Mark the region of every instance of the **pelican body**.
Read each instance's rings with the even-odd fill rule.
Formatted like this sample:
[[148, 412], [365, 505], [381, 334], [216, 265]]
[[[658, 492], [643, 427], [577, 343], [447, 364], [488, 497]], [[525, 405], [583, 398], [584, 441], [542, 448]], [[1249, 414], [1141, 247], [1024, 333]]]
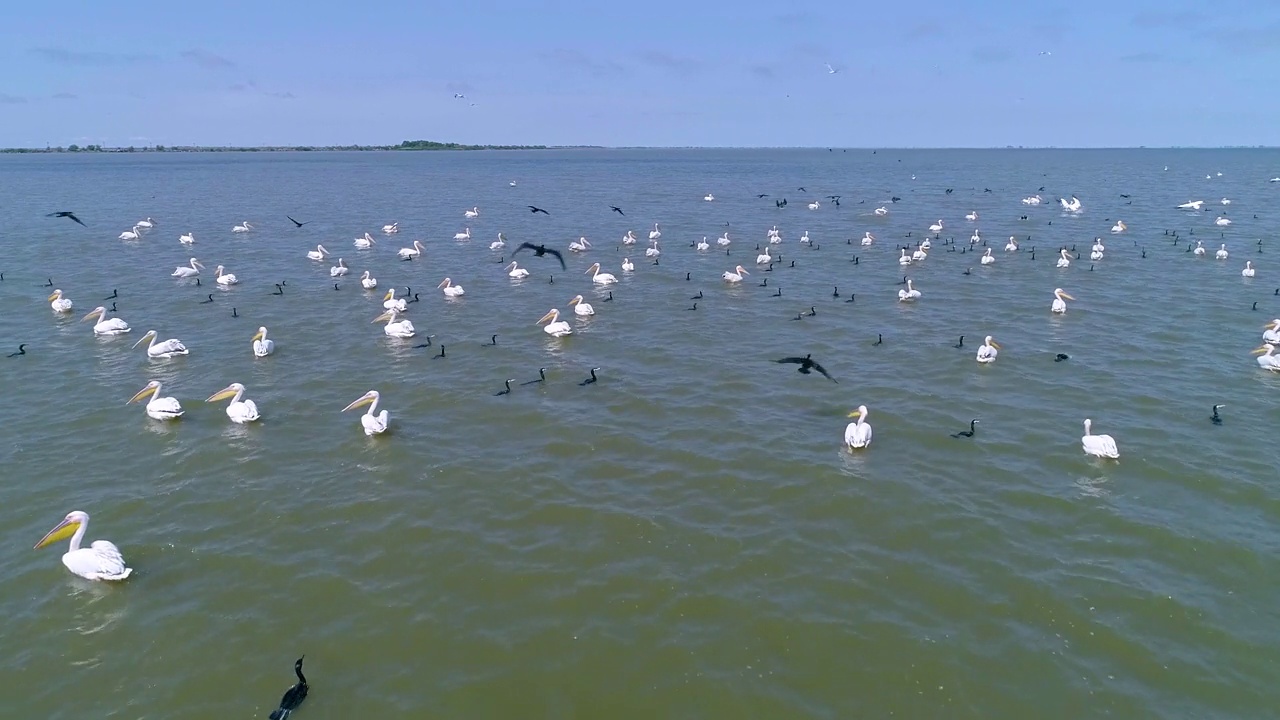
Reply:
[[126, 403], [133, 403], [149, 396], [153, 397], [145, 406], [146, 415], [157, 420], [168, 420], [180, 418], [184, 413], [179, 402], [174, 397], [163, 397], [159, 396], [162, 386], [159, 381], [152, 380]]
[[732, 283], [742, 283], [744, 276], [751, 274], [740, 265], [737, 265], [733, 271], [726, 271], [722, 274], [722, 278], [725, 282]]
[[154, 330], [149, 330], [135, 343], [134, 348], [148, 341], [147, 353], [150, 358], [157, 359], [165, 359], [189, 354], [188, 350], [180, 340], [173, 338], [157, 342], [158, 332]]
[[347, 275], [349, 272], [349, 268], [347, 267], [343, 258], [339, 258], [336, 265], [330, 268], [330, 273], [331, 277], [341, 277]]
[[315, 250], [307, 251], [306, 256], [309, 259], [317, 261], [323, 261], [326, 256], [330, 254], [324, 247], [322, 244], [318, 244]]
[[414, 240], [412, 246], [408, 248], [403, 248], [398, 251], [398, 257], [405, 260], [410, 260], [421, 255], [425, 249], [425, 246], [418, 240]]
[[174, 277], [184, 278], [198, 276], [200, 270], [204, 266], [195, 258], [190, 258], [188, 266], [177, 266], [171, 276]]
[[601, 268], [600, 263], [596, 262], [585, 272], [593, 275], [592, 279], [595, 284], [609, 284], [618, 282], [616, 277], [609, 273], [601, 272]]
[[366, 290], [372, 290], [377, 288], [377, 278], [372, 277], [370, 271], [365, 270], [361, 277], [361, 285]]
[[898, 302], [913, 301], [921, 297], [920, 291], [914, 289], [912, 282], [909, 278], [908, 280], [906, 289], [898, 290]]
[[407, 302], [403, 299], [395, 298], [395, 289], [393, 288], [388, 290], [384, 297], [383, 307], [387, 310], [393, 310], [399, 312], [405, 312], [407, 309]]
[[1270, 328], [1265, 329], [1262, 336], [1264, 342], [1276, 345], [1280, 345], [1280, 318], [1276, 318], [1272, 322], [1263, 328]]
[[275, 342], [267, 338], [267, 328], [262, 325], [252, 339], [252, 349], [255, 357], [266, 357], [274, 352]]
[[106, 307], [99, 306], [84, 317], [81, 322], [87, 321], [92, 318], [97, 318], [98, 322], [94, 326], [93, 330], [96, 335], [117, 335], [127, 333], [131, 331], [130, 326], [124, 321], [119, 318], [106, 318]]
[[50, 303], [51, 309], [55, 312], [62, 313], [71, 312], [73, 305], [71, 300], [63, 297], [63, 291], [60, 289], [56, 289], [47, 299]]
[[576, 295], [569, 303], [569, 305], [573, 306], [575, 314], [579, 316], [590, 316], [595, 314], [592, 306], [584, 301], [583, 295]]
[[133, 571], [127, 567], [118, 548], [112, 542], [104, 540], [94, 540], [88, 548], [80, 548], [81, 542], [87, 530], [89, 515], [82, 511], [73, 511], [66, 516], [62, 522], [51, 530], [35, 545], [33, 549], [40, 549], [60, 540], [70, 537], [69, 549], [62, 557], [63, 564], [71, 572], [80, 577], [91, 580], [121, 581], [127, 578]]
[[385, 409], [375, 415], [380, 396], [379, 391], [371, 390], [344, 408], [342, 412], [354, 409], [367, 404], [369, 409], [361, 416], [361, 421], [364, 432], [368, 437], [386, 432], [389, 426], [389, 413]]
[[245, 390], [244, 384], [232, 383], [226, 388], [209, 397], [205, 402], [213, 402], [229, 398], [233, 401], [227, 406], [226, 413], [232, 422], [240, 424], [256, 421], [261, 417], [253, 400], [242, 400]]
[[410, 320], [397, 320], [397, 310], [391, 309], [375, 318], [371, 322], [375, 323], [385, 321], [384, 332], [388, 337], [403, 338], [412, 338], [415, 334], [415, 328]]
[[872, 441], [873, 433], [872, 427], [867, 421], [868, 411], [866, 405], [861, 405], [848, 416], [852, 418], [857, 418], [855, 422], [848, 424], [844, 434], [845, 445], [850, 451], [868, 447]]
[[558, 309], [552, 309], [548, 313], [538, 320], [537, 325], [547, 321], [547, 325], [544, 328], [544, 332], [553, 337], [560, 337], [570, 335], [573, 331], [569, 324], [565, 321], [560, 320], [560, 313]]
[[454, 298], [463, 296], [466, 292], [462, 286], [452, 284], [451, 278], [446, 277], [438, 286], [446, 297]]
[[224, 265], [217, 265], [215, 271], [216, 283], [224, 286], [238, 284], [238, 279], [234, 274], [226, 272]]
[[1000, 346], [989, 335], [985, 337], [984, 344], [979, 347], [976, 357], [977, 362], [985, 364], [994, 363], [996, 360]]
[[1252, 351], [1253, 354], [1258, 354], [1257, 362], [1260, 368], [1274, 372], [1280, 372], [1280, 356], [1273, 355], [1277, 346], [1270, 343], [1266, 343]]
[[518, 267], [517, 262], [513, 261], [506, 269], [508, 276], [513, 279], [522, 279], [526, 277], [530, 274], [528, 270], [523, 268]]
[[1084, 419], [1084, 434], [1081, 439], [1083, 449], [1086, 454], [1098, 457], [1114, 459], [1120, 457], [1115, 440], [1109, 434], [1095, 435], [1091, 434], [1091, 419]]
[[1065, 314], [1067, 311], [1067, 306], [1064, 298], [1074, 300], [1074, 298], [1066, 293], [1060, 288], [1056, 288], [1053, 293], [1054, 297], [1051, 307], [1052, 313]]

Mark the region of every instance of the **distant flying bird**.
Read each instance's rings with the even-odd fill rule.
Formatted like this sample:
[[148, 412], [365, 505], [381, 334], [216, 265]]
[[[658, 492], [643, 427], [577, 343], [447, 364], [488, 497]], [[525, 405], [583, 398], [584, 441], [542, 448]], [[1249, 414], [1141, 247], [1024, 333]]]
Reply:
[[625, 215], [625, 214], [620, 207], [610, 205], [611, 209], [611, 210], [621, 215]]
[[526, 206], [531, 210], [531, 212], [535, 214], [540, 212], [544, 214], [549, 214], [548, 212], [542, 209], [531, 205]]
[[835, 74], [839, 72], [838, 70], [834, 68], [828, 63], [825, 64], [828, 69], [829, 74]]
[[767, 197], [769, 196], [766, 194], [758, 194], [756, 198], [761, 199]]
[[71, 211], [61, 211], [45, 215], [48, 217], [65, 217], [70, 219], [83, 226], [86, 225]]
[[456, 99], [465, 99], [465, 95], [460, 93], [456, 93], [452, 96]]
[[296, 227], [301, 227], [313, 221], [301, 222], [296, 220], [291, 217], [286, 215], [289, 220], [294, 223]]
[[1038, 54], [1041, 56], [1050, 56], [1052, 55], [1051, 51], [1040, 51]]
[[534, 251], [536, 257], [542, 257], [549, 254], [554, 256], [560, 261], [562, 268], [567, 270], [567, 267], [560, 252], [554, 249], [546, 248], [546, 245], [535, 245], [524, 241], [513, 253], [513, 256], [524, 249], [529, 249]]
[[787, 357], [774, 361], [780, 363], [795, 363], [800, 365], [798, 372], [802, 374], [810, 374], [810, 370], [816, 370], [824, 376], [833, 381], [838, 383], [821, 365], [811, 359], [811, 354], [804, 357]]

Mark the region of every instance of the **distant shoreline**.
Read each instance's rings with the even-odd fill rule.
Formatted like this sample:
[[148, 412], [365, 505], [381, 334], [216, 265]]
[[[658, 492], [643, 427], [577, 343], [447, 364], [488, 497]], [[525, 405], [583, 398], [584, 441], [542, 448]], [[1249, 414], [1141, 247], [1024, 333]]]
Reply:
[[94, 144], [82, 146], [74, 144], [65, 147], [27, 148], [0, 148], [0, 153], [17, 154], [102, 153], [145, 153], [162, 152], [189, 153], [212, 152], [262, 152], [403, 151], [413, 152], [424, 151], [536, 150], [558, 149], [543, 145], [475, 145], [417, 140], [403, 142], [397, 145], [271, 146], [168, 146], [160, 145], [137, 147], [106, 147]]

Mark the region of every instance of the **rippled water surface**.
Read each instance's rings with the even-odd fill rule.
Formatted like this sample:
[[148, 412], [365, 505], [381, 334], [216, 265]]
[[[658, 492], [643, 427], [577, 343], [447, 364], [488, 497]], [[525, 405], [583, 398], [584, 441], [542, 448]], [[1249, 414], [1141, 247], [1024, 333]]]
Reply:
[[[1280, 153], [1273, 151], [824, 151], [819, 150], [0, 156], [0, 342], [28, 355], [1, 359], [0, 530], [0, 693], [7, 718], [264, 717], [292, 681], [291, 662], [304, 652], [312, 692], [297, 717], [797, 718], [1265, 718], [1280, 704], [1277, 448], [1280, 382], [1249, 355], [1280, 304]], [[33, 543], [73, 508], [92, 514], [89, 537], [117, 542], [135, 573], [122, 585], [81, 581]], [[355, 277], [368, 268], [383, 287], [412, 288], [416, 339], [391, 340], [372, 322], [383, 296], [362, 291]], [[562, 248], [581, 235], [595, 247], [565, 261], [517, 255], [531, 277], [513, 282], [503, 270], [521, 240]], [[125, 401], [154, 378], [186, 408], [182, 420], [161, 424]], [[581, 293], [597, 310], [566, 338], [549, 338], [534, 322]], [[232, 382], [245, 383], [264, 419], [237, 427], [207, 397]], [[393, 431], [370, 439], [344, 406], [371, 388], [381, 391]], [[130, 336], [98, 339], [80, 318], [113, 291]], [[855, 456], [840, 447], [848, 411], [867, 404], [876, 440]], [[186, 342], [190, 356], [154, 362], [131, 343], [149, 328]], [[1090, 460], [1079, 448], [1084, 417], [1119, 442], [1120, 461]], [[939, 218], [945, 227], [926, 261], [901, 270], [896, 246], [921, 239]], [[660, 265], [619, 241], [629, 228], [642, 237], [661, 223]], [[335, 287], [327, 263], [304, 257], [320, 242], [354, 270]], [[839, 382], [771, 361], [810, 352]], [[754, 260], [772, 225], [783, 235], [772, 272]], [[193, 254], [205, 264], [200, 287], [169, 275]], [[1003, 346], [996, 364], [981, 367], [973, 354], [988, 333]], [[48, 278], [76, 304], [66, 318], [50, 312]], [[965, 248], [975, 227], [996, 252], [990, 267]], [[255, 360], [249, 338], [265, 324], [278, 351]], [[621, 281], [598, 291], [584, 271], [596, 260]], [[136, 243], [115, 238], [144, 216], [157, 224]], [[895, 302], [904, 271], [924, 296], [916, 303]], [[1065, 316], [1048, 312], [1055, 286], [1076, 297]], [[689, 247], [729, 232], [731, 255]], [[424, 258], [399, 263], [394, 252], [420, 238]], [[229, 290], [212, 285], [217, 263], [242, 280]], [[455, 301], [434, 288], [446, 275], [467, 291]], [[1053, 266], [1061, 245], [1082, 253], [1066, 270]], [[1055, 198], [1076, 194], [1084, 211], [1064, 215]], [[751, 274], [733, 287], [719, 277], [741, 263]], [[43, 214], [74, 209], [89, 227]], [[1107, 245], [1103, 261], [1087, 259], [1095, 235]], [[1185, 253], [1187, 239], [1203, 239], [1209, 257]], [[379, 241], [369, 252], [351, 246], [367, 230]], [[1208, 200], [1202, 214], [1173, 208], [1191, 199]], [[976, 438], [949, 437], [979, 417]], [[1208, 422], [1212, 404], [1224, 402], [1222, 426]], [[1044, 186], [1040, 208], [1018, 202]], [[487, 249], [500, 230], [509, 247]]]

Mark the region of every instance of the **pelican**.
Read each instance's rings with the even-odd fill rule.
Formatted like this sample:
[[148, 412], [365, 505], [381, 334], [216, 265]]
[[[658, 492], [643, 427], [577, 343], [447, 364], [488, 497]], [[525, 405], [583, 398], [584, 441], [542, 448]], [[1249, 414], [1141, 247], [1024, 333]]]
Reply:
[[976, 362], [985, 364], [994, 363], [997, 357], [1000, 346], [993, 339], [991, 335], [985, 336], [984, 344], [979, 347], [976, 357]]
[[1224, 216], [1219, 216], [1215, 221], [1215, 225], [1224, 227], [1232, 224], [1232, 221], [1228, 218]]
[[346, 266], [343, 258], [339, 258], [336, 265], [331, 267], [330, 272], [331, 277], [341, 277], [347, 275], [350, 269]]
[[861, 405], [847, 417], [858, 418], [855, 422], [848, 424], [845, 430], [844, 438], [845, 444], [849, 450], [859, 449], [868, 447], [871, 443], [873, 434], [872, 427], [867, 421], [868, 411], [865, 405]]
[[654, 223], [654, 230], [649, 232], [649, 240], [655, 240], [661, 238], [661, 232], [658, 223]]
[[216, 284], [225, 285], [231, 285], [238, 284], [239, 281], [235, 275], [231, 273], [227, 273], [223, 265], [218, 265], [215, 269]]
[[975, 210], [965, 215], [965, 219], [972, 222], [978, 220], [978, 215]]
[[976, 244], [982, 241], [979, 230], [975, 229], [969, 240], [970, 240], [970, 244]]
[[189, 354], [188, 350], [180, 340], [171, 338], [157, 343], [158, 332], [154, 330], [149, 330], [135, 343], [134, 348], [148, 341], [147, 353], [150, 358], [163, 359], [171, 358], [176, 356]]
[[744, 276], [750, 274], [740, 264], [732, 271], [727, 271], [723, 273], [722, 277], [724, 281], [731, 283], [737, 283], [742, 282]]
[[384, 332], [388, 337], [405, 338], [409, 338], [415, 336], [415, 330], [411, 320], [397, 320], [397, 310], [392, 309], [374, 318], [371, 322], [375, 323], [383, 321], [387, 323], [384, 327]]
[[1280, 318], [1276, 318], [1270, 324], [1263, 326], [1268, 329], [1262, 335], [1264, 342], [1273, 344], [1280, 345]]
[[899, 265], [906, 266], [912, 264], [912, 259], [908, 256], [905, 248], [901, 248], [901, 255], [899, 259]]
[[995, 259], [992, 255], [993, 251], [991, 247], [987, 247], [985, 254], [981, 257], [981, 264], [986, 265], [994, 263]]
[[505, 241], [505, 237], [503, 233], [499, 232], [497, 236], [497, 240], [489, 244], [489, 250], [498, 250], [504, 248], [506, 244]]
[[722, 236], [717, 239], [717, 245], [721, 247], [726, 247], [731, 244], [729, 233], [726, 231]]
[[372, 236], [366, 231], [363, 236], [354, 239], [353, 242], [354, 247], [358, 249], [371, 249], [376, 242]]
[[885, 216], [889, 214], [889, 210], [885, 207], [882, 206], [877, 208], [872, 212], [876, 216]]
[[913, 301], [921, 297], [920, 291], [914, 289], [912, 281], [908, 278], [906, 288], [898, 290], [898, 298], [899, 302], [909, 301]]
[[160, 381], [152, 380], [141, 390], [130, 399], [127, 404], [135, 402], [152, 395], [151, 400], [145, 405], [145, 411], [148, 416], [157, 420], [169, 420], [181, 417], [184, 412], [179, 402], [174, 397], [163, 397], [159, 396], [162, 386]]
[[1102, 243], [1100, 238], [1095, 238], [1095, 242], [1092, 247], [1092, 250], [1096, 252], [1105, 252], [1105, 247]]
[[1004, 248], [1005, 252], [1016, 252], [1018, 249], [1018, 245], [1014, 237], [1010, 235], [1008, 242]]
[[250, 231], [254, 227], [247, 221], [242, 221], [242, 224], [233, 226], [232, 231], [234, 233], [245, 233]]
[[73, 305], [72, 301], [63, 297], [63, 291], [60, 289], [56, 289], [47, 299], [50, 303], [51, 309], [55, 312], [62, 313], [71, 312]]
[[1196, 241], [1196, 246], [1194, 250], [1193, 249], [1193, 254], [1197, 256], [1202, 256], [1206, 255], [1206, 250], [1204, 249], [1201, 241]]
[[195, 243], [195, 239], [192, 233], [189, 232], [185, 234], [179, 236], [179, 242], [184, 245], [191, 245]]
[[35, 545], [33, 549], [40, 549], [60, 540], [70, 537], [69, 550], [62, 557], [63, 565], [74, 574], [85, 579], [118, 581], [126, 579], [133, 570], [127, 567], [118, 547], [108, 540], [97, 540], [92, 542], [89, 548], [81, 548], [80, 544], [87, 530], [89, 514], [77, 510], [68, 514], [61, 523], [51, 530]]
[[1093, 249], [1090, 254], [1090, 259], [1095, 261], [1103, 259], [1104, 254], [1101, 250]]
[[820, 209], [821, 205], [819, 201], [814, 201], [807, 204], [808, 209], [816, 211], [816, 210]]
[[583, 252], [592, 247], [590, 242], [584, 237], [580, 237], [577, 241], [570, 242], [568, 249], [573, 252]]
[[558, 309], [552, 309], [536, 322], [537, 325], [547, 321], [544, 331], [553, 337], [560, 337], [572, 334], [572, 329], [566, 321], [559, 320], [560, 314]]
[[465, 241], [469, 241], [471, 238], [470, 230], [468, 226], [463, 232], [456, 233], [453, 237], [454, 240]]
[[407, 309], [407, 302], [403, 299], [399, 299], [395, 297], [395, 288], [390, 288], [386, 293], [384, 297], [383, 307], [387, 310], [393, 310], [399, 312], [405, 312]]
[[593, 274], [593, 282], [597, 284], [608, 284], [617, 282], [616, 277], [612, 274], [600, 272], [600, 263], [596, 262], [585, 272]]
[[1195, 201], [1189, 201], [1184, 203], [1177, 206], [1177, 208], [1181, 209], [1196, 210], [1200, 210], [1204, 202], [1203, 200], [1199, 200]]
[[1060, 203], [1064, 211], [1069, 212], [1079, 212], [1081, 208], [1081, 202], [1077, 197], [1073, 195], [1070, 201], [1060, 198]]
[[632, 230], [628, 230], [626, 234], [623, 237], [621, 241], [623, 245], [632, 245], [636, 243], [638, 239]]
[[1225, 205], [1229, 205], [1233, 202], [1231, 200], [1225, 197], [1223, 197], [1220, 201], [1221, 204], [1225, 206]]
[[710, 246], [705, 235], [702, 239], [695, 244], [695, 249], [699, 251], [705, 251], [709, 250]]
[[367, 270], [363, 272], [361, 279], [361, 285], [366, 290], [371, 290], [377, 288], [377, 279], [371, 276], [371, 272]]
[[868, 246], [872, 245], [875, 239], [873, 235], [868, 231], [864, 233], [864, 237], [861, 240], [861, 246]]
[[652, 240], [652, 247], [645, 249], [645, 257], [658, 257], [661, 253], [657, 240]]
[[1245, 268], [1241, 272], [1242, 277], [1249, 278], [1253, 278], [1255, 275], [1255, 270], [1252, 266], [1251, 261], [1247, 261]]
[[478, 210], [478, 206], [473, 206], [473, 208], [464, 212], [464, 218], [469, 219], [476, 218], [479, 214]]
[[1060, 251], [1060, 256], [1056, 263], [1056, 268], [1068, 268], [1070, 265], [1070, 257], [1067, 249], [1063, 248]]
[[465, 291], [463, 287], [459, 285], [453, 285], [450, 278], [446, 277], [438, 286], [438, 289], [442, 289], [443, 294], [447, 297], [459, 297], [464, 295]]
[[625, 258], [621, 266], [622, 271], [628, 273], [634, 271], [634, 264], [629, 258]]
[[1020, 201], [1025, 205], [1033, 206], [1040, 205], [1044, 200], [1038, 195], [1033, 196], [1025, 197]]
[[241, 400], [246, 389], [242, 383], [233, 383], [229, 386], [209, 397], [205, 402], [212, 402], [231, 398], [232, 400], [226, 408], [226, 413], [232, 422], [240, 424], [256, 421], [260, 416], [253, 400]]
[[528, 270], [523, 268], [519, 268], [515, 260], [505, 269], [508, 271], [508, 276], [513, 279], [522, 279], [526, 277], [530, 274]]
[[590, 316], [595, 314], [592, 306], [583, 301], [583, 295], [577, 295], [568, 303], [575, 308], [574, 309], [575, 314], [581, 316]]
[[1128, 229], [1123, 221], [1118, 220], [1115, 224], [1111, 229], [1112, 234], [1116, 234], [1121, 233]]
[[1215, 254], [1215, 258], [1220, 260], [1224, 260], [1228, 258], [1229, 254], [1226, 249], [1225, 244], [1221, 244], [1220, 248]]
[[921, 246], [916, 249], [912, 254], [911, 258], [913, 262], [922, 261], [927, 259], [927, 253], [925, 249]]
[[769, 249], [767, 244], [762, 253], [757, 256], [756, 260], [757, 264], [767, 264], [773, 261], [772, 257], [769, 253]]
[[714, 196], [710, 193], [704, 196], [703, 200], [707, 202], [711, 202], [715, 200]]
[[257, 332], [252, 338], [252, 349], [255, 357], [265, 357], [273, 353], [275, 348], [275, 343], [267, 337], [268, 332], [266, 326], [260, 326]]
[[375, 414], [380, 397], [379, 391], [370, 390], [341, 411], [344, 412], [357, 408], [368, 403], [369, 408], [361, 417], [361, 424], [366, 435], [371, 436], [386, 432], [389, 426], [389, 414], [385, 409], [380, 413]]
[[317, 245], [315, 250], [309, 251], [305, 255], [309, 259], [317, 261], [323, 261], [326, 256], [330, 254], [322, 245]]
[[140, 226], [136, 225], [131, 230], [122, 232], [117, 238], [121, 240], [137, 240], [141, 237]]
[[155, 226], [153, 222], [151, 217], [136, 222], [136, 226], [149, 229]]
[[1270, 343], [1266, 343], [1252, 351], [1252, 354], [1259, 354], [1257, 361], [1260, 368], [1276, 372], [1280, 372], [1280, 356], [1273, 355], [1276, 346]]
[[190, 258], [188, 266], [177, 266], [171, 276], [172, 277], [184, 278], [198, 276], [200, 270], [204, 266], [195, 258]]
[[940, 218], [936, 223], [932, 224], [929, 228], [929, 231], [935, 233], [935, 234], [940, 233], [943, 229], [943, 222]]
[[398, 256], [402, 259], [412, 259], [421, 255], [425, 248], [425, 246], [418, 240], [414, 240], [412, 247], [407, 248], [403, 248], [398, 251]]
[[1091, 435], [1091, 419], [1084, 419], [1084, 434], [1081, 438], [1082, 448], [1086, 454], [1100, 457], [1114, 459], [1120, 457], [1115, 440], [1109, 435]]
[[1072, 300], [1076, 299], [1067, 294], [1060, 288], [1056, 288], [1053, 292], [1054, 298], [1051, 308], [1052, 312], [1062, 314], [1066, 313], [1067, 308], [1064, 298]]
[[119, 318], [106, 318], [106, 307], [99, 306], [84, 317], [81, 322], [97, 317], [98, 321], [93, 328], [94, 333], [98, 335], [116, 335], [130, 332], [132, 330], [126, 322]]
[[387, 225], [382, 226], [382, 232], [387, 235], [398, 233], [398, 222], [394, 222]]

